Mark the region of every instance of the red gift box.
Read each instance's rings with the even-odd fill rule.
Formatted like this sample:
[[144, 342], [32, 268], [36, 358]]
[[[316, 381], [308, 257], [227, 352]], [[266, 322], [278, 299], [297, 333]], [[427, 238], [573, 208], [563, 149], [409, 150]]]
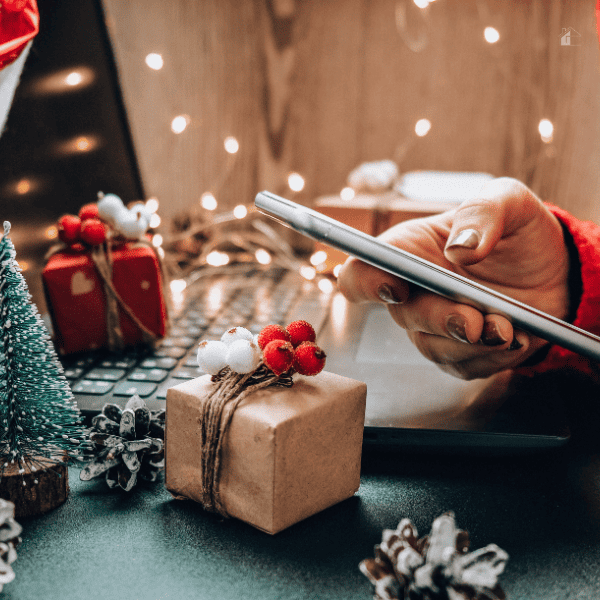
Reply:
[[[108, 347], [114, 343], [109, 338], [107, 318], [107, 291], [118, 312], [119, 341], [124, 347], [164, 337], [166, 331], [167, 313], [158, 258], [151, 247], [137, 243], [125, 243], [111, 249], [112, 277], [110, 281], [118, 299], [111, 293], [100, 274], [92, 255], [97, 249], [91, 251], [63, 250], [50, 257], [42, 273], [45, 292], [54, 330], [55, 342], [60, 354], [70, 354], [87, 350]], [[101, 259], [106, 264], [106, 255]], [[133, 319], [127, 312], [133, 313]]]

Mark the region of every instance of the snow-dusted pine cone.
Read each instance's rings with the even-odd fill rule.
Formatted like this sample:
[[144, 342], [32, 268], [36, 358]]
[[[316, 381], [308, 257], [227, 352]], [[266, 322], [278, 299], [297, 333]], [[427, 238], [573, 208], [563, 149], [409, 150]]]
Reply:
[[136, 484], [138, 477], [148, 481], [155, 481], [159, 473], [164, 467], [164, 443], [165, 411], [150, 411], [145, 402], [135, 394], [127, 403], [123, 410], [115, 404], [106, 404], [101, 413], [92, 419], [92, 429], [88, 437], [95, 447], [94, 459], [81, 470], [80, 479], [86, 481], [104, 474], [108, 485], [112, 488], [119, 486], [126, 491], [130, 491]]
[[15, 573], [10, 565], [17, 559], [16, 546], [21, 542], [20, 535], [23, 529], [14, 519], [15, 507], [13, 503], [0, 498], [0, 591], [2, 591], [4, 584], [11, 582], [15, 577]]
[[450, 512], [442, 515], [434, 521], [430, 535], [419, 539], [416, 528], [409, 519], [402, 519], [396, 530], [384, 530], [381, 544], [375, 546], [375, 558], [363, 560], [358, 567], [375, 587], [374, 600], [502, 600], [506, 597], [498, 582], [498, 577], [503, 571], [508, 558], [507, 553], [494, 544], [470, 553], [468, 532], [457, 529], [454, 514]]

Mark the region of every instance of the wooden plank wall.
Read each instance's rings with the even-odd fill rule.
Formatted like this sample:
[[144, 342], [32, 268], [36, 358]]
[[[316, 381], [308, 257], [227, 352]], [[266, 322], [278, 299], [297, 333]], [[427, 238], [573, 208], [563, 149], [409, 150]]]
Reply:
[[[163, 216], [174, 216], [190, 210], [204, 191], [217, 189], [221, 208], [251, 202], [257, 190], [268, 189], [310, 204], [315, 197], [341, 190], [350, 171], [362, 161], [397, 158], [403, 171], [418, 169], [474, 170], [517, 177], [532, 186], [539, 194], [585, 218], [600, 221], [600, 62], [593, 0], [520, 0], [437, 0], [424, 11], [407, 0], [104, 0], [147, 194], [159, 197]], [[550, 146], [542, 143], [536, 127], [543, 116], [555, 122], [555, 140]], [[228, 156], [223, 149], [223, 137], [233, 134], [241, 144], [232, 169], [227, 172]], [[558, 40], [562, 30], [570, 26], [581, 34], [579, 47], [563, 47]], [[306, 177], [304, 192], [292, 195], [285, 180], [292, 170]], [[170, 132], [170, 121], [177, 113], [190, 115], [190, 127], [178, 136]], [[148, 70], [143, 59], [150, 51], [162, 54], [166, 65], [159, 71]], [[433, 127], [424, 139], [413, 136], [415, 121], [428, 117]], [[481, 33], [486, 25], [497, 27], [502, 37], [496, 45], [486, 44]]]

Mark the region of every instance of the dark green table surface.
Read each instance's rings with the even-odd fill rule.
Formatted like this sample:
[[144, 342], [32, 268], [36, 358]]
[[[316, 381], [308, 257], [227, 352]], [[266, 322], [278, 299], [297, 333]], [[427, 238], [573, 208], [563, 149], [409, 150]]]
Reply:
[[371, 599], [371, 586], [356, 567], [360, 560], [370, 555], [384, 528], [394, 528], [401, 517], [409, 516], [424, 535], [434, 518], [444, 511], [454, 510], [459, 526], [470, 531], [473, 549], [495, 542], [509, 553], [510, 559], [501, 581], [510, 599], [600, 599], [600, 447], [575, 441], [562, 450], [531, 456], [498, 457], [389, 454], [368, 451], [364, 454], [362, 485], [356, 496], [272, 537], [236, 520], [225, 520], [203, 512], [197, 504], [173, 500], [161, 483], [126, 493], [107, 489], [103, 481], [79, 482], [77, 469], [70, 469], [71, 494], [66, 503], [47, 515], [20, 520], [24, 528], [17, 561], [13, 565], [17, 578], [3, 589], [4, 599], [80, 600], [85, 598], [118, 600], [279, 599]]

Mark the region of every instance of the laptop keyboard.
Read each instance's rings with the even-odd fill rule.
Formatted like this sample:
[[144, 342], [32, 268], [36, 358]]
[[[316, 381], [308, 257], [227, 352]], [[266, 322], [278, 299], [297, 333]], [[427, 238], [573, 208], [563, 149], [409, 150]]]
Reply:
[[237, 271], [224, 275], [201, 277], [189, 284], [181, 296], [174, 294], [171, 324], [168, 336], [155, 348], [134, 348], [121, 353], [98, 351], [60, 358], [83, 417], [89, 419], [100, 411], [107, 402], [123, 405], [135, 393], [145, 400], [151, 410], [158, 410], [165, 407], [167, 389], [184, 381], [204, 374], [198, 367], [196, 358], [198, 342], [205, 339], [219, 339], [229, 327], [242, 326], [257, 334], [265, 325], [273, 323], [284, 325], [296, 319], [304, 319], [311, 323], [318, 335], [327, 318], [331, 294], [323, 292], [315, 284], [304, 279], [297, 273], [281, 268], [266, 269], [249, 266], [242, 271]]

